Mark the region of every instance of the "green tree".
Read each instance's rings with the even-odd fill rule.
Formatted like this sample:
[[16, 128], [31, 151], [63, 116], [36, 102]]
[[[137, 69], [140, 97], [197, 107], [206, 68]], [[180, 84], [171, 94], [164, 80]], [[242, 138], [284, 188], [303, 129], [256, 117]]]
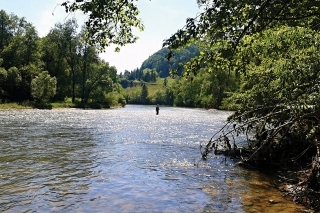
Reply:
[[148, 96], [149, 94], [147, 85], [145, 83], [142, 85], [140, 98], [142, 103], [144, 104], [148, 103]]
[[165, 91], [161, 90], [157, 90], [152, 99], [152, 103], [159, 104], [166, 104], [165, 93]]
[[[12, 97], [18, 97], [19, 95], [19, 88], [21, 85], [22, 79], [21, 75], [19, 71], [16, 67], [12, 67], [8, 69], [7, 74], [7, 80], [5, 84], [3, 85], [6, 85], [5, 89], [9, 96]], [[10, 99], [13, 100], [13, 98]]]
[[1, 100], [3, 100], [7, 97], [5, 85], [7, 80], [7, 72], [4, 68], [0, 67], [0, 96]]
[[320, 9], [320, 2], [316, 1], [309, 1], [305, 0], [299, 1], [284, 0], [280, 1], [264, 0], [244, 0], [240, 1], [226, 0], [197, 0], [199, 6], [204, 8], [204, 11], [195, 18], [188, 18], [185, 27], [179, 30], [164, 42], [164, 46], [168, 46], [171, 48], [176, 48], [184, 45], [195, 39], [205, 40], [207, 43], [214, 44], [222, 40], [226, 40], [233, 43], [233, 47], [237, 46], [245, 35], [263, 31], [267, 28], [285, 24], [292, 26], [298, 26], [309, 27], [315, 29], [319, 29], [320, 26], [318, 25]]
[[[306, 165], [311, 165], [309, 176], [305, 181], [305, 185], [314, 190], [320, 190], [320, 161], [319, 157], [320, 149], [319, 141], [320, 135], [319, 123], [320, 117], [320, 76], [319, 72], [320, 66], [319, 52], [320, 48], [319, 42], [320, 38], [318, 32], [299, 27], [284, 27], [267, 30], [262, 33], [255, 34], [244, 38], [244, 43], [239, 50], [236, 56], [241, 74], [241, 86], [239, 92], [234, 93], [231, 97], [225, 100], [225, 104], [237, 109], [236, 113], [229, 118], [230, 123], [223, 129], [224, 134], [216, 140], [211, 140], [205, 150], [204, 157], [210, 149], [215, 149], [219, 144], [234, 140], [234, 136], [244, 133], [247, 137], [249, 155], [245, 162], [257, 165], [265, 164], [269, 166], [300, 166], [306, 169]], [[300, 156], [295, 159], [291, 156]]]
[[40, 102], [43, 101], [45, 101], [52, 97], [56, 94], [56, 78], [49, 75], [48, 71], [44, 71], [42, 72], [32, 80], [31, 85], [31, 91], [32, 97], [36, 100]]
[[36, 29], [32, 24], [27, 22], [25, 18], [20, 18], [13, 14], [8, 15], [2, 10], [0, 13], [0, 41], [1, 43], [0, 56], [2, 60], [1, 65], [8, 73], [7, 81], [2, 86], [2, 88], [5, 92], [7, 100], [14, 101], [21, 101], [31, 99], [30, 88], [30, 84], [32, 79], [39, 71], [42, 65], [40, 58], [39, 39]]
[[13, 30], [11, 17], [3, 10], [0, 10], [0, 52], [2, 52], [5, 47], [9, 45], [11, 38], [12, 40], [13, 34], [12, 30]]
[[19, 19], [17, 16], [12, 16], [10, 21], [11, 25], [6, 27], [12, 30], [6, 33], [12, 33], [12, 36], [6, 46], [4, 46], [1, 52], [1, 57], [3, 58], [3, 62], [2, 66], [7, 69], [11, 67], [16, 67], [19, 69], [24, 66], [27, 66], [33, 62], [36, 66], [40, 66], [39, 55], [39, 49], [37, 43], [39, 39], [37, 32], [34, 26], [26, 21], [24, 18]]
[[173, 106], [174, 102], [174, 95], [171, 87], [166, 87], [165, 90], [165, 104], [168, 105]]
[[45, 37], [41, 39], [40, 43], [41, 53], [42, 51], [41, 59], [44, 64], [44, 69], [48, 71], [51, 76], [55, 76], [57, 79], [57, 93], [53, 100], [59, 101], [63, 100], [67, 97], [71, 97], [72, 89], [71, 84], [72, 86], [72, 80], [70, 76], [70, 67], [68, 62], [66, 58], [67, 50], [68, 46], [63, 35], [63, 25], [59, 24], [56, 24]]
[[[103, 99], [107, 93], [109, 93], [113, 91], [114, 85], [112, 80], [110, 77], [110, 72], [113, 72], [114, 67], [109, 67], [109, 64], [104, 62], [100, 62], [100, 63], [93, 64], [87, 68], [87, 76], [85, 82], [84, 88], [83, 97], [81, 95], [81, 99], [83, 103], [87, 103], [90, 98], [90, 96], [92, 93], [95, 100], [99, 100], [99, 102], [103, 102]], [[100, 99], [98, 94], [102, 94], [100, 95]]]
[[77, 36], [77, 30], [78, 26], [75, 19], [71, 19], [61, 26], [63, 39], [60, 41], [62, 41], [61, 46], [62, 44], [64, 52], [64, 56], [70, 68], [71, 79], [72, 85], [71, 89], [72, 93], [72, 102], [75, 102], [76, 94], [76, 90], [77, 60], [77, 54], [76, 56], [77, 51], [76, 50], [79, 42], [79, 38]]
[[107, 46], [111, 44], [115, 44], [119, 46], [122, 46], [129, 43], [134, 43], [139, 38], [133, 35], [133, 27], [143, 31], [144, 28], [141, 21], [138, 17], [139, 11], [136, 5], [134, 4], [135, 0], [125, 0], [127, 1], [117, 0], [108, 1], [102, 0], [95, 0], [87, 1], [81, 0], [77, 0], [72, 2], [66, 1], [60, 4], [66, 8], [66, 12], [73, 12], [79, 10], [89, 15], [87, 20], [85, 24], [87, 29], [88, 36], [90, 44], [94, 44], [99, 46], [101, 51]]
[[164, 78], [163, 85], [163, 86], [165, 89], [168, 85], [168, 79], [166, 78]]

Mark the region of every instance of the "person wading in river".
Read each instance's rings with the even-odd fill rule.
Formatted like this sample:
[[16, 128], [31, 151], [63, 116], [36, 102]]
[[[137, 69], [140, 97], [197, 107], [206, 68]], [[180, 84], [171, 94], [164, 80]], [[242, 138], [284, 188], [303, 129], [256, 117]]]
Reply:
[[157, 104], [156, 109], [156, 115], [160, 114], [159, 113], [159, 104]]

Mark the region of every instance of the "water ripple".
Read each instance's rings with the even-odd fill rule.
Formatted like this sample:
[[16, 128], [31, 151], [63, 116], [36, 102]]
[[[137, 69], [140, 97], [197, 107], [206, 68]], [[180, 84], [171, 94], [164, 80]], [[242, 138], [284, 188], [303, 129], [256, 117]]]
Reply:
[[[234, 166], [232, 161], [226, 161], [216, 156], [207, 162], [199, 161], [199, 143], [208, 140], [214, 132], [222, 126], [230, 112], [224, 111], [161, 107], [160, 114], [156, 117], [154, 107], [131, 105], [121, 109], [109, 110], [78, 110], [74, 109], [44, 110], [0, 110], [0, 171], [0, 212], [7, 212], [264, 212], [292, 212], [301, 207], [283, 199], [279, 193], [271, 188], [267, 181], [255, 173], [244, 171]], [[271, 195], [273, 200], [281, 201], [276, 206], [267, 202]]]

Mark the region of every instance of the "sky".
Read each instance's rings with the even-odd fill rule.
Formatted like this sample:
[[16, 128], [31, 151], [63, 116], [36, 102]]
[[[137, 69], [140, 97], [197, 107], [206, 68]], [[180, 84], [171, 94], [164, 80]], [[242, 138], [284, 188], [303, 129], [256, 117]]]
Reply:
[[[118, 73], [123, 72], [126, 70], [131, 71], [140, 67], [144, 60], [145, 60], [154, 53], [162, 48], [163, 40], [168, 38], [178, 30], [184, 26], [188, 17], [195, 17], [200, 11], [195, 0], [138, 0], [137, 3], [140, 13], [139, 17], [141, 18], [146, 30], [142, 32], [137, 30], [135, 35], [136, 35], [140, 38], [136, 43], [127, 45], [121, 48], [120, 52], [114, 52], [115, 47], [111, 46], [106, 48], [104, 53], [100, 53], [100, 58], [105, 60], [111, 66], [116, 66]], [[74, 15], [77, 18], [79, 26], [83, 25], [86, 17], [80, 13], [72, 14], [65, 13], [64, 8], [60, 4], [65, 0], [0, 0], [0, 8], [9, 14], [13, 13], [20, 18], [25, 17], [27, 22], [32, 23], [36, 28], [40, 37], [46, 36], [56, 23], [63, 23]]]

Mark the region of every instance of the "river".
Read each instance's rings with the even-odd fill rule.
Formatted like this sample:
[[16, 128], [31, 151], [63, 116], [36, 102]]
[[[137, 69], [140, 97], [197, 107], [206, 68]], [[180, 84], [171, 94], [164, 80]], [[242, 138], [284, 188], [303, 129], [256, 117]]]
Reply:
[[160, 112], [157, 116], [154, 106], [129, 105], [121, 109], [95, 110], [63, 109], [43, 110], [0, 110], [0, 212], [169, 212], [297, 212], [304, 208], [284, 198], [272, 185], [269, 177], [237, 167], [234, 162], [221, 156], [213, 156], [206, 162], [200, 161], [199, 143], [208, 141], [214, 132], [221, 128], [230, 112], [222, 111], [166, 107], [160, 107]]

